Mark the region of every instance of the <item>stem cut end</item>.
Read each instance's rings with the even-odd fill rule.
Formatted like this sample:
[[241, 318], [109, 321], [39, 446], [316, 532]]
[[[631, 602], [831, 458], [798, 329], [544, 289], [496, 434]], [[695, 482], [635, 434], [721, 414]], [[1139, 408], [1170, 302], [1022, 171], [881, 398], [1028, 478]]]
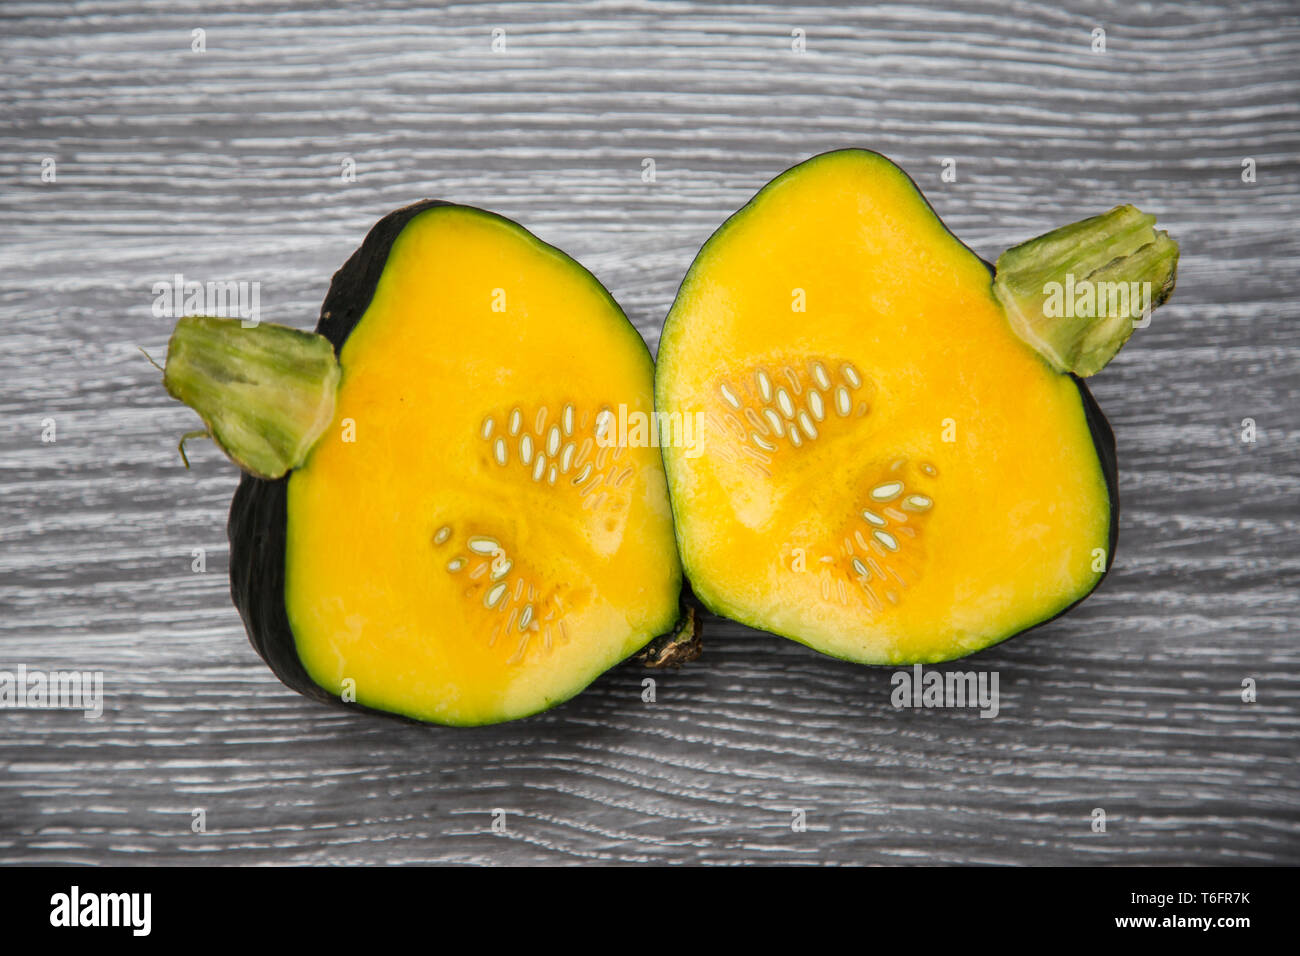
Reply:
[[1067, 225], [1005, 251], [996, 262], [993, 290], [1015, 332], [1057, 370], [1088, 377], [1106, 366], [1137, 328], [1146, 327], [1151, 311], [1166, 301], [1174, 289], [1179, 248], [1166, 232], [1154, 230], [1155, 216], [1144, 214], [1131, 205], [1121, 205], [1104, 214]]
[[312, 447], [333, 421], [336, 391], [342, 374], [331, 343], [323, 336], [272, 324], [243, 325], [242, 320], [199, 316], [181, 317], [170, 339], [163, 382], [169, 394], [193, 408], [202, 419], [215, 443], [240, 467], [254, 476], [275, 480], [304, 462]]

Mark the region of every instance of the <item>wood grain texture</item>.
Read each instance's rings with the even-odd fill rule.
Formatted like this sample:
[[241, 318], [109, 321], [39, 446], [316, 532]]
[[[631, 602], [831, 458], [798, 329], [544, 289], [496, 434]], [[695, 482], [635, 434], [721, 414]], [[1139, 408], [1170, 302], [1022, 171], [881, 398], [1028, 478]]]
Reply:
[[[357, 5], [335, 12], [297, 1], [263, 4], [33, 0], [0, 6], [0, 144], [0, 667], [104, 670], [105, 716], [0, 709], [0, 862], [235, 863], [443, 862], [478, 863], [789, 862], [1300, 863], [1300, 599], [1297, 293], [1300, 289], [1300, 18], [1294, 4], [960, 3], [948, 7], [677, 3]], [[656, 704], [641, 703], [641, 671], [625, 665], [556, 711], [512, 725], [465, 731], [415, 727], [331, 711], [284, 690], [249, 648], [228, 595], [224, 524], [236, 472], [209, 447], [184, 472], [173, 448], [194, 417], [166, 396], [136, 346], [162, 354], [171, 322], [152, 315], [152, 283], [172, 277], [259, 280], [263, 318], [310, 328], [331, 275], [383, 212], [428, 196], [499, 210], [571, 253], [603, 280], [652, 344], [687, 265], [712, 230], [776, 172], [815, 153], [849, 144], [879, 149], [905, 166], [956, 234], [988, 259], [1011, 243], [1124, 200], [1155, 212], [1183, 247], [1177, 295], [1092, 384], [1118, 435], [1123, 511], [1117, 566], [1099, 592], [1065, 619], [954, 666], [999, 671], [1003, 712], [893, 710], [889, 670], [856, 667], [730, 623], [709, 619], [705, 659], [659, 681]], [[1089, 50], [1095, 26], [1108, 31], [1105, 55]], [[508, 811], [505, 835], [490, 832], [492, 809]], [[940, 181], [942, 158], [957, 159], [957, 182]], [[207, 549], [207, 573], [190, 571], [193, 548]], [[1245, 677], [1258, 681], [1258, 703], [1240, 701]], [[1258, 422], [1258, 442], [1239, 441], [1245, 417]], [[1107, 810], [1107, 833], [1090, 831], [1094, 807]], [[190, 832], [193, 809], [206, 809], [207, 833]], [[1241, 182], [1243, 158], [1257, 161], [1258, 182]], [[807, 811], [808, 832], [791, 831], [791, 810]], [[191, 52], [192, 29], [206, 30], [206, 53]], [[506, 30], [506, 52], [491, 52], [493, 28]], [[41, 182], [44, 158], [56, 160], [57, 182]], [[656, 160], [656, 182], [641, 182], [643, 158]], [[807, 52], [791, 51], [793, 29], [806, 31]], [[356, 183], [340, 181], [344, 159], [356, 161]], [[42, 442], [44, 420], [56, 421], [57, 442]]]

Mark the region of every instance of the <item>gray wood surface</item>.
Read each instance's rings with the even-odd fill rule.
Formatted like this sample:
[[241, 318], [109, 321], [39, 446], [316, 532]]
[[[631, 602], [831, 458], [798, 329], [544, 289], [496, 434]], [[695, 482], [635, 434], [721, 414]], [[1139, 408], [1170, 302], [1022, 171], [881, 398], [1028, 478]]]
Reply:
[[[463, 3], [432, 9], [373, 3], [334, 11], [300, 3], [29, 2], [0, 6], [0, 668], [103, 669], [105, 716], [0, 709], [0, 862], [233, 863], [446, 862], [482, 863], [789, 862], [1300, 863], [1298, 444], [1300, 238], [1300, 17], [1291, 3], [1042, 5], [1022, 1], [844, 8], [811, 4]], [[514, 218], [593, 269], [652, 343], [693, 254], [716, 226], [775, 173], [810, 155], [847, 144], [875, 148], [903, 164], [956, 233], [989, 259], [1011, 243], [1125, 200], [1155, 212], [1184, 248], [1176, 297], [1093, 384], [1118, 436], [1124, 511], [1116, 568], [1096, 595], [1065, 619], [955, 666], [1000, 672], [1003, 712], [991, 721], [964, 710], [894, 711], [888, 671], [836, 662], [790, 642], [710, 619], [704, 660], [659, 679], [656, 704], [641, 702], [641, 671], [627, 664], [550, 714], [493, 729], [455, 730], [410, 726], [328, 710], [283, 689], [250, 649], [228, 595], [224, 520], [237, 473], [216, 451], [198, 445], [187, 473], [173, 450], [194, 416], [167, 398], [136, 345], [162, 355], [171, 320], [153, 317], [151, 285], [172, 276], [260, 281], [262, 318], [310, 328], [331, 275], [382, 213], [425, 196], [482, 205]], [[191, 572], [193, 548], [207, 549], [207, 573]], [[943, 158], [957, 159], [957, 182], [940, 181]], [[1242, 679], [1257, 681], [1258, 702], [1241, 702]], [[1245, 417], [1259, 426], [1254, 445], [1239, 440]], [[494, 808], [507, 810], [505, 834], [490, 830]], [[206, 53], [191, 52], [193, 28], [206, 30]], [[1244, 158], [1256, 160], [1257, 183], [1241, 182]], [[1107, 811], [1106, 833], [1091, 831], [1093, 808]], [[1106, 53], [1090, 50], [1096, 26], [1106, 29]], [[656, 160], [656, 182], [641, 182], [645, 157]], [[506, 51], [492, 52], [492, 29], [505, 29]], [[793, 29], [806, 31], [806, 53], [791, 50]], [[41, 182], [44, 158], [55, 160], [56, 182]], [[340, 181], [344, 159], [355, 160], [356, 182]]]

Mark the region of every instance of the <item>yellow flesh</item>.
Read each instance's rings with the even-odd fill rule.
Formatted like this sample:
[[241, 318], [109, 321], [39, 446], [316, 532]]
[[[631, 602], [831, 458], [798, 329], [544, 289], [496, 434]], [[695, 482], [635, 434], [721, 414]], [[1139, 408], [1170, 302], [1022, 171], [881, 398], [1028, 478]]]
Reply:
[[[646, 447], [588, 451], [592, 472], [580, 486], [574, 463], [561, 475], [562, 446], [590, 438], [600, 407], [648, 412], [652, 404], [652, 365], [640, 338], [594, 279], [577, 264], [507, 221], [459, 207], [442, 207], [415, 216], [396, 240], [369, 309], [345, 344], [335, 422], [289, 485], [286, 606], [300, 656], [311, 678], [334, 693], [354, 687], [359, 703], [447, 724], [477, 724], [524, 716], [567, 698], [657, 634], [669, 630], [676, 618], [680, 576], [659, 449]], [[543, 454], [554, 424], [564, 441], [537, 482], [519, 458], [524, 433]], [[498, 609], [485, 607], [493, 561], [511, 563]], [[505, 555], [478, 555], [467, 546], [477, 535], [495, 538]], [[494, 460], [497, 436], [509, 441], [507, 464]], [[573, 405], [573, 435], [564, 434], [564, 406]], [[520, 408], [520, 432], [509, 435], [509, 412]], [[495, 420], [489, 440], [480, 433], [486, 416]], [[467, 562], [458, 572], [447, 568], [458, 555]], [[540, 434], [536, 428], [540, 409], [548, 409]], [[344, 440], [351, 419], [356, 441]]]
[[[1074, 381], [1054, 372], [1012, 334], [993, 298], [986, 266], [948, 233], [901, 170], [875, 154], [847, 150], [818, 157], [773, 182], [709, 241], [683, 285], [659, 346], [659, 408], [705, 415], [706, 454], [692, 460], [674, 449], [666, 457], [685, 570], [697, 593], [717, 611], [842, 657], [872, 663], [936, 661], [964, 655], [1046, 619], [1086, 594], [1099, 579], [1108, 539], [1110, 499]], [[822, 393], [825, 416], [797, 448], [769, 433], [756, 443], [746, 409], [767, 425], [766, 407], [779, 414], [777, 382], [807, 412], [811, 387]], [[845, 417], [834, 404], [847, 362], [862, 380]], [[873, 502], [870, 490], [902, 480], [906, 492], [889, 503]], [[859, 513], [866, 507], [886, 523], [887, 549]], [[933, 503], [919, 512], [898, 507], [912, 493]], [[821, 389], [811, 362], [821, 361], [832, 389]], [[773, 397], [765, 402], [758, 370], [767, 372]], [[719, 389], [725, 383], [742, 408], [734, 408]], [[852, 558], [861, 560], [870, 577], [859, 575]], [[794, 312], [801, 289], [807, 312]]]

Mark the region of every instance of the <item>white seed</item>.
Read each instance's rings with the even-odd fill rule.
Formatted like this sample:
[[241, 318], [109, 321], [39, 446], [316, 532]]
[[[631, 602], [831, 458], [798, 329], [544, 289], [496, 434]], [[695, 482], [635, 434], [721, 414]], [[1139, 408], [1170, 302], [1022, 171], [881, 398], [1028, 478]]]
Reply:
[[825, 390], [829, 390], [831, 386], [831, 382], [824, 366], [819, 362], [812, 363], [812, 374], [818, 386]]
[[849, 415], [851, 411], [852, 405], [851, 397], [847, 389], [843, 387], [839, 387], [835, 394], [836, 410], [841, 417], [845, 417]]
[[792, 445], [797, 448], [801, 446], [802, 442], [802, 438], [797, 428], [791, 427], [788, 433], [788, 437]]
[[766, 441], [765, 439], [756, 432], [753, 432], [751, 436], [752, 441], [759, 447], [766, 451], [775, 451], [775, 446]]
[[766, 420], [776, 437], [781, 437], [784, 432], [783, 422], [780, 416], [772, 408], [768, 407], [763, 409], [763, 414]]
[[576, 450], [576, 446], [571, 442], [564, 447], [560, 457], [560, 463], [561, 471], [567, 474], [571, 467]]
[[484, 419], [481, 428], [481, 437], [485, 440], [489, 439], [493, 432], [495, 425], [494, 419], [490, 416], [489, 416]]
[[519, 620], [519, 630], [522, 632], [527, 630], [533, 619], [534, 613], [534, 609], [532, 604], [527, 604]]
[[725, 401], [735, 409], [740, 410], [741, 404], [738, 398], [726, 383], [722, 383], [719, 387], [720, 392]]
[[522, 422], [522, 415], [519, 409], [517, 408], [511, 410], [508, 422], [508, 430], [510, 435], [514, 436], [518, 434], [521, 428]]
[[810, 390], [808, 396], [808, 404], [814, 418], [819, 422], [825, 419], [825, 406], [820, 392], [814, 390]]
[[457, 572], [466, 566], [466, 559], [461, 557], [457, 557], [448, 562], [447, 566], [447, 571], [453, 573]]
[[879, 542], [891, 551], [898, 551], [899, 547], [897, 540], [890, 533], [880, 530], [875, 530], [873, 535]]
[[532, 475], [533, 481], [539, 481], [544, 473], [547, 462], [546, 456], [540, 452], [535, 459]]
[[870, 579], [870, 573], [866, 565], [858, 558], [854, 557], [852, 560], [852, 566], [859, 576], [865, 579]]
[[498, 437], [495, 442], [494, 449], [494, 455], [495, 459], [499, 465], [505, 465], [507, 462], [507, 449], [505, 439]]
[[766, 372], [760, 369], [756, 373], [756, 378], [763, 401], [770, 401], [772, 396], [772, 387], [771, 382]]
[[554, 457], [558, 454], [560, 443], [561, 435], [559, 426], [553, 425], [548, 433], [546, 451], [549, 456]]
[[548, 472], [547, 481], [549, 485], [554, 485], [556, 481], [558, 472], [556, 465], [551, 465]]
[[440, 545], [446, 542], [452, 533], [452, 528], [448, 525], [444, 525], [436, 532], [433, 538], [434, 544]]
[[879, 527], [885, 527], [887, 523], [883, 518], [869, 510], [863, 510], [861, 514], [864, 519], [869, 523]]
[[927, 496], [918, 494], [913, 494], [904, 499], [902, 506], [905, 511], [922, 512], [928, 510], [933, 504], [932, 499]]
[[903, 483], [900, 481], [891, 481], [879, 485], [872, 489], [870, 493], [873, 499], [880, 502], [886, 502], [891, 501], [899, 495], [903, 489]]
[[862, 386], [862, 380], [856, 368], [851, 364], [846, 363], [841, 370], [843, 376], [852, 388], [856, 389]]
[[533, 444], [531, 436], [525, 433], [520, 440], [519, 449], [519, 454], [524, 465], [528, 465], [531, 463], [533, 451]]
[[613, 413], [608, 410], [602, 410], [597, 416], [595, 422], [595, 435], [598, 440], [604, 437], [605, 433], [613, 419]]
[[800, 410], [798, 417], [799, 423], [805, 433], [809, 439], [815, 439], [819, 436], [817, 430], [811, 418], [806, 411]]
[[572, 436], [574, 429], [574, 409], [572, 404], [566, 404], [562, 413], [562, 424], [565, 436]]
[[787, 419], [793, 419], [795, 415], [793, 403], [789, 394], [783, 387], [777, 390], [776, 397], [777, 403], [783, 413]]
[[491, 567], [490, 580], [497, 581], [504, 577], [509, 572], [512, 567], [512, 561], [502, 555], [493, 561]]
[[493, 538], [482, 536], [477, 536], [469, 539], [467, 546], [471, 552], [483, 555], [491, 555], [501, 550], [499, 543]]
[[507, 582], [501, 582], [494, 585], [487, 593], [484, 599], [484, 606], [488, 608], [495, 607], [507, 590]]

